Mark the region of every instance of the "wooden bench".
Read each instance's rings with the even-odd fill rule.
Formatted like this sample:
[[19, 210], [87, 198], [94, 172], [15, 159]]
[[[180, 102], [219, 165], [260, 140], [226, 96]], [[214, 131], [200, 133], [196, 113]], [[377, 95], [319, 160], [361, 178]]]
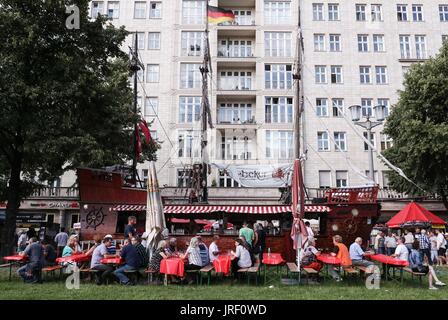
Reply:
[[143, 271], [147, 276], [147, 283], [149, 284], [153, 282], [153, 279], [154, 275], [158, 275], [158, 272], [157, 271], [153, 269], [148, 268]]
[[10, 263], [6, 263], [8, 264], [2, 264], [1, 263], [0, 268], [3, 268], [10, 267]]
[[356, 269], [350, 266], [346, 267], [343, 267], [342, 269], [344, 273], [344, 277], [345, 276], [349, 275], [351, 278], [359, 276], [360, 274], [359, 270]]
[[257, 262], [252, 267], [248, 268], [247, 274], [248, 280], [248, 284], [250, 284], [250, 279], [251, 277], [255, 277], [255, 282], [257, 286], [258, 284], [258, 279], [260, 271], [260, 264], [261, 263]]
[[56, 270], [60, 270], [60, 274], [59, 276], [61, 279], [62, 275], [62, 270], [66, 267], [59, 265], [53, 265], [55, 266], [50, 266], [42, 268], [42, 272], [46, 272], [51, 274], [54, 278], [55, 276], [55, 272]]
[[200, 283], [202, 286], [204, 274], [205, 275], [207, 276], [207, 284], [210, 285], [211, 275], [212, 270], [214, 269], [213, 265], [210, 264], [203, 267], [199, 270], [200, 276]]
[[312, 268], [305, 268], [307, 267], [303, 268], [303, 272], [304, 271], [306, 275], [306, 280], [308, 284], [309, 282], [309, 277], [311, 276], [316, 277], [317, 280], [319, 277], [319, 272], [316, 270]]
[[290, 274], [297, 274], [298, 277], [300, 275], [300, 271], [297, 268], [297, 267], [296, 263], [291, 262], [287, 262], [289, 263], [286, 263], [287, 271], [287, 277], [290, 277]]
[[404, 267], [406, 268], [403, 268], [403, 272], [404, 271], [411, 274], [413, 280], [414, 276], [418, 277], [419, 279], [419, 284], [422, 285], [422, 277], [427, 275], [425, 273], [415, 272], [411, 270], [413, 269], [408, 268]]
[[[198, 286], [199, 282], [199, 269], [197, 270], [186, 270], [185, 272], [186, 274], [195, 275], [196, 279], [196, 283]], [[165, 274], [165, 279], [167, 279], [166, 275]]]
[[135, 284], [138, 283], [140, 274], [138, 269], [128, 269], [130, 270], [125, 270], [124, 272], [128, 278], [129, 278], [130, 282]]

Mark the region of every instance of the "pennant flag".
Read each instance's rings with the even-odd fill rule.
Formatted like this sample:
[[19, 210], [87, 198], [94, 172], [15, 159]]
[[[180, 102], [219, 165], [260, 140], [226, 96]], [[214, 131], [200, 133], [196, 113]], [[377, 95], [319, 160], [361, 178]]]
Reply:
[[232, 22], [235, 20], [235, 16], [233, 12], [231, 10], [227, 10], [219, 7], [209, 6], [208, 7], [208, 22], [210, 23], [219, 24], [225, 22]]
[[143, 133], [145, 138], [146, 144], [150, 144], [149, 143], [151, 140], [151, 136], [150, 131], [148, 127], [147, 122], [143, 119], [141, 120], [140, 120], [138, 124], [142, 133]]

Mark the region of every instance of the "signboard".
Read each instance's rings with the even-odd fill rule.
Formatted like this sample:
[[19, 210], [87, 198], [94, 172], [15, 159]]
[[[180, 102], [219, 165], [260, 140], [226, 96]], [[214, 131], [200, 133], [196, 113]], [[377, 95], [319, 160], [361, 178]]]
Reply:
[[73, 225], [73, 229], [81, 229], [81, 224], [79, 221], [78, 223], [74, 223]]
[[222, 170], [224, 170], [230, 177], [244, 187], [264, 188], [262, 187], [275, 188], [286, 187], [290, 185], [293, 168], [293, 164], [279, 165], [228, 165], [228, 166], [216, 164], [211, 164]]
[[46, 221], [46, 214], [36, 213], [18, 213], [17, 218], [17, 223], [45, 223]]

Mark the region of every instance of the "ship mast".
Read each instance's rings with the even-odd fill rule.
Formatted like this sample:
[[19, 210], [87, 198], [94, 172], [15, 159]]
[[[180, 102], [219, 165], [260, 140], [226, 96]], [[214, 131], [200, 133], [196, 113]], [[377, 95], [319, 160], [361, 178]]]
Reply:
[[301, 154], [300, 153], [301, 143], [300, 139], [301, 139], [300, 133], [301, 129], [301, 124], [302, 102], [302, 94], [301, 90], [302, 80], [302, 51], [303, 49], [302, 44], [303, 44], [301, 28], [301, 18], [300, 7], [299, 5], [298, 20], [297, 50], [296, 72], [293, 76], [293, 78], [296, 82], [295, 112], [294, 123], [294, 153], [295, 159], [299, 159]]

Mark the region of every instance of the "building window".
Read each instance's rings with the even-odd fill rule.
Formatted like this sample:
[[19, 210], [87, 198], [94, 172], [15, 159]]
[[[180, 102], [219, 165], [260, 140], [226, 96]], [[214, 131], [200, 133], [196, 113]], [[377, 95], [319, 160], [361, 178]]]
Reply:
[[338, 151], [347, 151], [346, 132], [334, 132], [334, 136], [335, 150]]
[[182, 24], [199, 25], [204, 24], [205, 22], [206, 1], [200, 0], [182, 0]]
[[294, 156], [293, 151], [293, 131], [278, 131], [266, 130], [266, 158], [271, 159], [290, 159]]
[[331, 171], [319, 171], [319, 188], [321, 188], [326, 189], [331, 187]]
[[363, 84], [370, 84], [371, 82], [371, 76], [370, 72], [371, 68], [370, 66], [361, 66], [359, 67], [360, 73], [360, 83]]
[[186, 130], [184, 131], [179, 131], [178, 136], [178, 158], [198, 158], [200, 154], [201, 147], [200, 140], [200, 131]]
[[385, 52], [384, 37], [384, 35], [380, 34], [374, 34], [373, 37], [373, 48], [374, 52]]
[[[248, 10], [233, 10], [233, 11], [235, 18], [235, 23], [238, 25], [255, 25], [255, 21], [252, 17], [252, 11]], [[229, 22], [226, 22], [222, 24], [225, 25], [229, 25]]]
[[344, 100], [341, 98], [333, 98], [332, 101], [332, 111], [333, 117], [342, 117], [344, 112], [343, 110], [344, 104]]
[[371, 7], [371, 15], [372, 21], [381, 21], [383, 20], [382, 15], [382, 5], [380, 4], [372, 4]]
[[248, 160], [252, 159], [253, 148], [254, 146], [252, 143], [252, 137], [248, 136], [235, 135], [233, 136], [227, 136], [223, 135], [221, 138], [221, 159], [232, 160]]
[[159, 50], [160, 48], [160, 32], [149, 32], [148, 35], [148, 49], [151, 50]]
[[193, 170], [189, 169], [188, 170], [184, 170], [178, 169], [177, 172], [177, 187], [182, 188], [191, 188], [192, 186], [193, 174]]
[[327, 99], [325, 98], [317, 98], [316, 101], [316, 115], [319, 116], [324, 117], [328, 116], [328, 108]]
[[316, 21], [323, 21], [324, 19], [323, 8], [323, 4], [321, 3], [314, 3], [312, 4], [313, 12], [313, 20]]
[[339, 188], [347, 187], [348, 185], [348, 171], [336, 171], [336, 187]]
[[418, 59], [425, 59], [427, 58], [426, 41], [426, 36], [424, 35], [416, 35], [415, 38], [416, 57]]
[[218, 86], [219, 90], [252, 90], [252, 71], [221, 71], [218, 80]]
[[448, 22], [448, 4], [444, 5], [439, 5], [439, 11], [440, 21], [443, 22]]
[[318, 83], [325, 83], [327, 82], [326, 77], [326, 66], [315, 66], [315, 82]]
[[328, 4], [328, 20], [331, 21], [335, 21], [339, 20], [339, 4]]
[[194, 123], [200, 121], [201, 111], [201, 97], [181, 96], [179, 99], [179, 123]]
[[223, 187], [227, 188], [232, 187], [240, 187], [239, 183], [237, 182], [229, 176], [225, 170], [219, 170], [219, 187]]
[[385, 106], [385, 112], [384, 116], [387, 117], [389, 116], [390, 108], [390, 104], [389, 99], [385, 98], [378, 98], [377, 103], [378, 101], [378, 105]]
[[331, 83], [334, 84], [339, 84], [343, 83], [342, 68], [342, 66], [332, 66], [330, 67], [331, 79]]
[[362, 117], [371, 117], [373, 113], [372, 112], [372, 99], [368, 98], [362, 98], [361, 101], [361, 105]]
[[420, 21], [420, 22], [424, 20], [423, 15], [423, 5], [417, 4], [413, 4], [412, 7], [412, 11], [413, 21]]
[[357, 4], [355, 5], [356, 15], [356, 21], [366, 21], [366, 5], [364, 4]]
[[146, 17], [146, 1], [135, 1], [134, 6], [134, 19], [145, 19]]
[[100, 15], [104, 14], [104, 2], [102, 1], [93, 1], [92, 4], [91, 16], [92, 18], [96, 18], [99, 14]]
[[155, 83], [159, 82], [159, 76], [160, 66], [157, 64], [148, 64], [147, 67], [146, 78], [146, 82], [149, 83]]
[[218, 119], [219, 123], [228, 123], [239, 124], [252, 122], [252, 103], [223, 103], [219, 105], [218, 114]]
[[162, 3], [160, 2], [152, 2], [151, 0], [150, 5], [149, 18], [152, 19], [161, 19]]
[[397, 17], [398, 21], [408, 21], [407, 10], [407, 5], [402, 4], [398, 4], [397, 7]]
[[341, 48], [341, 35], [339, 34], [330, 34], [329, 37], [330, 52], [338, 52], [342, 51]]
[[158, 110], [158, 98], [156, 97], [146, 97], [145, 102], [145, 117], [152, 117], [157, 116]]
[[411, 57], [410, 37], [409, 35], [408, 35], [400, 35], [399, 38], [400, 46], [401, 58], [404, 59], [410, 59]]
[[287, 1], [265, 1], [265, 24], [289, 24], [291, 21], [291, 2]]
[[392, 147], [393, 143], [392, 137], [391, 139], [387, 134], [383, 133], [380, 134], [381, 142], [381, 151], [383, 151], [391, 147]]
[[368, 50], [368, 35], [359, 35], [357, 36], [358, 40], [358, 51], [361, 52], [367, 52]]
[[108, 18], [113, 19], [118, 19], [119, 17], [119, 2], [113, 2], [109, 1], [108, 4], [108, 8], [107, 12]]
[[314, 51], [325, 51], [325, 35], [323, 34], [314, 34]]
[[[368, 132], [363, 132], [363, 137], [368, 140], [369, 140], [372, 145], [373, 145], [374, 149], [376, 148], [375, 133], [373, 132], [371, 132], [370, 137], [370, 139], [368, 139]], [[368, 144], [364, 142], [364, 151], [368, 151], [369, 149], [369, 148]]]
[[[253, 41], [249, 40], [224, 39], [219, 41], [218, 56], [233, 57], [252, 57], [253, 55], [252, 42]], [[276, 53], [277, 55], [277, 47], [275, 47]]]
[[265, 97], [265, 123], [293, 123], [293, 98], [289, 97]]
[[328, 132], [324, 131], [320, 132], [317, 132], [317, 139], [318, 151], [330, 151], [329, 138]]
[[[138, 50], [144, 50], [145, 48], [145, 33], [143, 32], [138, 32], [137, 35], [137, 44]], [[132, 47], [134, 47], [135, 41], [135, 33], [133, 33], [132, 36]]]
[[276, 64], [265, 64], [265, 89], [292, 89], [292, 65]]
[[195, 88], [200, 88], [201, 84], [201, 76], [200, 69], [201, 65], [199, 64], [183, 63], [180, 66], [180, 88], [184, 89]]
[[203, 32], [199, 32], [183, 31], [181, 34], [181, 45], [182, 55], [185, 56], [201, 56], [203, 51], [203, 47], [204, 39]]
[[291, 38], [291, 32], [265, 32], [265, 55], [268, 57], [292, 57], [291, 46], [292, 45]]
[[388, 81], [387, 76], [387, 67], [385, 66], [375, 66], [376, 78], [376, 84], [387, 84]]

